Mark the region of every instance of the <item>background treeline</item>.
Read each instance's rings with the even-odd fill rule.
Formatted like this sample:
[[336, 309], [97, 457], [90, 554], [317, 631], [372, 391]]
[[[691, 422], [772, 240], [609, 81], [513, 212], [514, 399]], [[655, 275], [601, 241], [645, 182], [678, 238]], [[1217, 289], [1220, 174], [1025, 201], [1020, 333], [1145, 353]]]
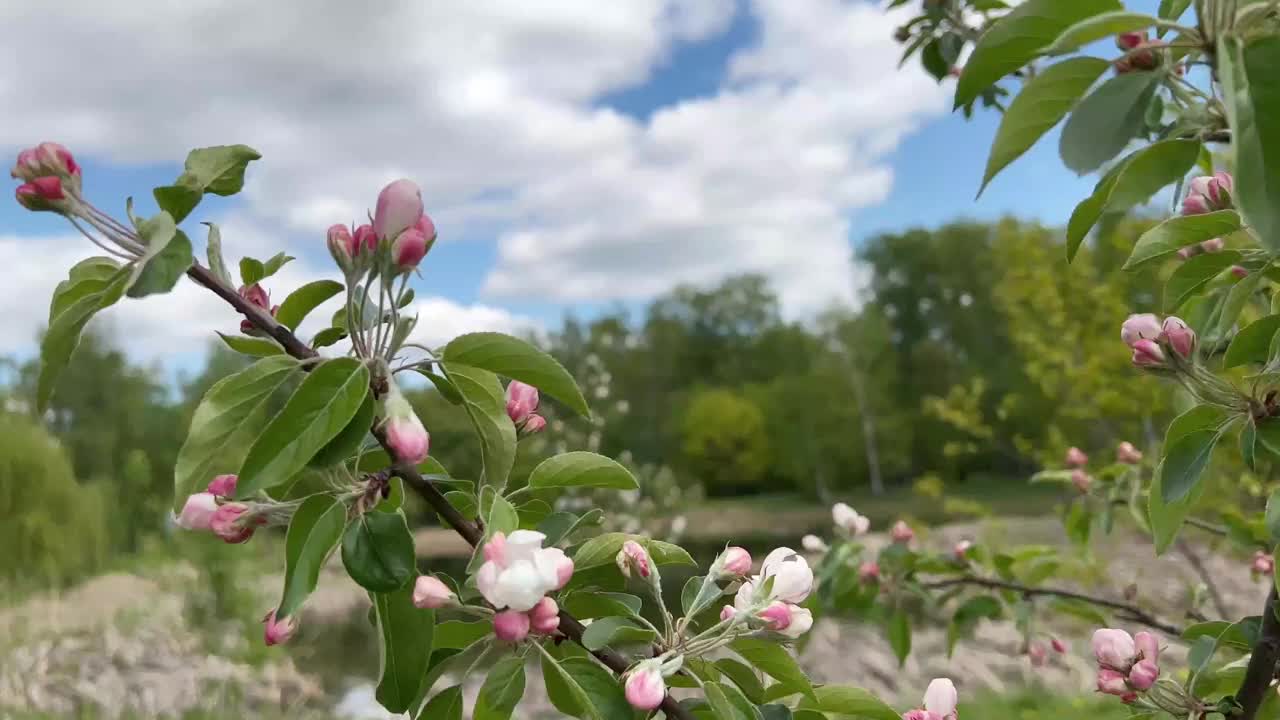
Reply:
[[[1104, 451], [1122, 437], [1147, 446], [1172, 409], [1154, 380], [1132, 372], [1117, 327], [1131, 310], [1155, 310], [1159, 299], [1136, 289], [1157, 286], [1153, 279], [1123, 273], [1119, 268], [1142, 223], [1116, 220], [1068, 267], [1058, 232], [1010, 220], [994, 224], [962, 223], [877, 237], [864, 244], [856, 260], [868, 281], [859, 308], [836, 307], [802, 322], [784, 319], [777, 296], [761, 276], [737, 276], [711, 288], [679, 287], [638, 311], [619, 310], [587, 320], [570, 317], [540, 342], [583, 381], [596, 417], [589, 423], [547, 407], [552, 423], [538, 441], [522, 443], [520, 467], [528, 468], [555, 443], [627, 457], [635, 466], [663, 466], [679, 485], [699, 485], [709, 497], [784, 493], [820, 501], [875, 492], [931, 474], [950, 484], [981, 475], [1023, 477], [1071, 443]], [[19, 573], [51, 584], [65, 582], [165, 531], [175, 457], [191, 415], [205, 389], [245, 361], [221, 347], [212, 347], [203, 371], [173, 386], [158, 369], [132, 365], [125, 354], [128, 336], [87, 334], [55, 396], [51, 412], [38, 423], [28, 415], [37, 369], [33, 362], [6, 361], [0, 436], [0, 582]], [[411, 395], [432, 434], [432, 453], [457, 477], [475, 476], [477, 454], [463, 414], [421, 383]], [[73, 526], [76, 538], [58, 541]]]

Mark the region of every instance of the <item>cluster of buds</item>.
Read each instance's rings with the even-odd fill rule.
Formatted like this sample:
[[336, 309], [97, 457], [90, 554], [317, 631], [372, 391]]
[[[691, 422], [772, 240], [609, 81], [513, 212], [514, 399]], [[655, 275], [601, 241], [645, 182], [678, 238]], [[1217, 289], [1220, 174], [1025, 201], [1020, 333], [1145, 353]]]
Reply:
[[430, 438], [428, 433], [409, 402], [404, 397], [393, 379], [389, 379], [388, 392], [383, 396], [380, 416], [383, 429], [386, 435], [387, 443], [397, 462], [413, 465], [419, 464], [427, 458], [429, 451]]
[[1107, 628], [1095, 631], [1092, 640], [1092, 647], [1098, 666], [1096, 683], [1099, 692], [1120, 697], [1124, 703], [1132, 703], [1139, 694], [1148, 691], [1155, 683], [1159, 676], [1158, 658], [1160, 649], [1157, 637], [1147, 632], [1140, 632], [1132, 636], [1124, 630]]
[[811, 628], [813, 621], [812, 612], [800, 606], [809, 596], [814, 586], [813, 572], [804, 558], [793, 550], [784, 547], [773, 550], [765, 557], [759, 574], [744, 580], [737, 591], [733, 605], [724, 605], [720, 615], [722, 622], [743, 620], [751, 626], [789, 638], [798, 638]]
[[537, 412], [540, 400], [537, 388], [522, 382], [514, 380], [508, 384], [505, 392], [506, 412], [520, 435], [529, 435], [539, 432], [546, 427], [546, 419]]
[[1233, 189], [1233, 178], [1228, 172], [1220, 171], [1210, 176], [1199, 176], [1190, 181], [1188, 191], [1182, 203], [1182, 215], [1194, 215], [1232, 208], [1231, 194]]
[[1257, 550], [1253, 555], [1250, 566], [1251, 575], [1255, 581], [1262, 578], [1271, 578], [1274, 571], [1274, 560], [1272, 555], [1262, 550]]
[[216, 476], [208, 485], [205, 492], [190, 495], [176, 519], [176, 524], [183, 529], [194, 531], [209, 531], [228, 544], [238, 544], [248, 541], [257, 529], [268, 522], [266, 514], [256, 511], [250, 504], [230, 501], [235, 491], [238, 476], [229, 474]]
[[930, 682], [924, 695], [921, 708], [911, 710], [902, 715], [902, 720], [957, 720], [958, 693], [953, 682], [946, 678], [937, 678]]
[[[275, 318], [279, 310], [279, 305], [271, 305], [269, 293], [258, 283], [239, 287], [238, 294], [250, 304], [261, 309]], [[255, 325], [246, 317], [241, 322], [240, 328], [242, 333], [251, 334], [257, 333]]]
[[555, 601], [546, 595], [564, 587], [571, 579], [574, 569], [573, 561], [559, 548], [543, 548], [544, 533], [526, 530], [517, 530], [508, 535], [501, 532], [495, 533], [485, 544], [482, 551], [485, 561], [475, 575], [476, 590], [498, 611], [493, 620], [495, 635], [504, 642], [516, 643], [524, 640], [531, 631], [543, 634], [553, 634], [559, 627], [559, 610]]
[[1157, 69], [1161, 63], [1161, 49], [1167, 44], [1160, 40], [1150, 40], [1146, 31], [1135, 31], [1119, 34], [1116, 38], [1116, 44], [1119, 49], [1126, 51], [1126, 54], [1115, 62], [1115, 69], [1118, 74], [1124, 74], [1135, 71], [1148, 71]]
[[416, 268], [435, 242], [437, 235], [434, 223], [425, 213], [420, 188], [409, 179], [399, 179], [385, 186], [379, 194], [371, 223], [349, 227], [339, 224], [331, 226], [326, 233], [326, 245], [336, 264], [349, 276], [357, 275], [375, 265], [375, 261], [384, 250], [393, 274], [409, 273]]
[[50, 211], [67, 212], [73, 201], [73, 197], [79, 195], [81, 184], [81, 170], [70, 151], [62, 145], [54, 142], [43, 142], [38, 145], [21, 151], [11, 171], [11, 177], [24, 181], [15, 191], [15, 197], [21, 206], [34, 211]]
[[870, 528], [870, 519], [860, 514], [850, 506], [842, 502], [832, 505], [832, 516], [834, 525], [841, 533], [850, 538], [866, 535]]
[[1172, 351], [1183, 358], [1190, 358], [1195, 348], [1196, 342], [1195, 332], [1181, 319], [1175, 316], [1170, 316], [1161, 321], [1156, 315], [1148, 313], [1130, 315], [1124, 322], [1121, 329], [1121, 340], [1132, 349], [1132, 361], [1134, 365], [1146, 368], [1166, 368], [1166, 348]]

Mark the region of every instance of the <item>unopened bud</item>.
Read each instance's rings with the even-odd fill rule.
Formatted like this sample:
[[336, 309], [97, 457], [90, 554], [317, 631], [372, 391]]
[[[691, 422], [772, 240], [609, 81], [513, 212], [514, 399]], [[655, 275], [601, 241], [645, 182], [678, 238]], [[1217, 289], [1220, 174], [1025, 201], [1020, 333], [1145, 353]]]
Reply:
[[264, 640], [266, 645], [273, 646], [287, 642], [295, 633], [298, 625], [296, 618], [291, 615], [280, 620], [276, 619], [277, 610], [272, 610], [263, 618], [264, 628]]
[[414, 465], [421, 463], [428, 457], [430, 442], [429, 434], [409, 402], [404, 397], [396, 385], [392, 382], [384, 399], [382, 413], [387, 444], [398, 462]]
[[904, 521], [900, 520], [895, 523], [891, 530], [891, 537], [894, 542], [900, 544], [908, 544], [914, 537], [914, 530]]
[[538, 634], [549, 635], [557, 631], [560, 623], [559, 610], [557, 603], [551, 597], [543, 597], [539, 602], [529, 613], [531, 631]]
[[973, 544], [971, 540], [965, 539], [956, 543], [953, 549], [953, 557], [960, 562], [967, 562], [967, 555]]
[[1053, 650], [1060, 654], [1064, 654], [1068, 652], [1068, 645], [1058, 637], [1054, 636], [1051, 639], [1050, 643]]
[[1255, 552], [1251, 564], [1251, 572], [1255, 577], [1270, 576], [1274, 570], [1274, 560], [1271, 554], [1260, 550]]
[[1128, 441], [1124, 441], [1119, 444], [1117, 448], [1117, 460], [1122, 463], [1129, 464], [1137, 464], [1141, 462], [1144, 454]]
[[355, 265], [355, 258], [357, 251], [354, 238], [347, 226], [340, 224], [335, 224], [328, 229], [326, 239], [327, 248], [331, 256], [340, 269], [345, 273], [351, 273]]
[[645, 711], [655, 710], [662, 702], [666, 693], [665, 682], [656, 661], [651, 660], [643, 662], [628, 674], [624, 683], [624, 694], [627, 701], [634, 708]]
[[1230, 272], [1239, 279], [1243, 279], [1249, 275], [1248, 269], [1239, 265], [1234, 265], [1230, 268]]
[[802, 548], [807, 552], [818, 554], [827, 552], [830, 548], [823, 539], [815, 535], [809, 534], [802, 537], [801, 542]]
[[353, 235], [353, 246], [354, 250], [353, 255], [357, 255], [363, 253], [371, 254], [376, 251], [378, 243], [377, 236], [371, 224], [364, 224], [357, 227]]
[[529, 634], [531, 627], [529, 616], [524, 612], [513, 610], [506, 610], [496, 614], [493, 620], [494, 632], [498, 640], [508, 643], [517, 643], [523, 641]]
[[858, 572], [859, 579], [865, 583], [878, 580], [880, 576], [880, 569], [877, 562], [868, 560], [863, 562], [859, 567]]
[[1071, 472], [1071, 483], [1083, 494], [1088, 492], [1092, 483], [1092, 478], [1083, 469], [1077, 468]]
[[651, 558], [645, 548], [635, 541], [628, 540], [624, 544], [614, 560], [622, 574], [626, 577], [630, 577], [633, 569], [641, 578], [649, 579], [652, 572]]
[[1148, 660], [1141, 660], [1134, 665], [1129, 674], [1128, 679], [1131, 686], [1138, 691], [1145, 691], [1151, 688], [1155, 683], [1159, 676], [1159, 668], [1155, 662]]
[[1225, 240], [1220, 237], [1202, 241], [1200, 244], [1200, 248], [1206, 253], [1214, 253], [1222, 251], [1225, 247]]
[[1043, 667], [1047, 661], [1047, 650], [1044, 645], [1038, 642], [1033, 642], [1028, 646], [1027, 653], [1030, 662], [1033, 667]]
[[416, 268], [426, 254], [427, 250], [427, 244], [425, 236], [417, 229], [412, 227], [400, 233], [392, 243], [391, 250], [391, 258], [398, 271], [402, 273], [410, 272]]
[[539, 392], [536, 387], [513, 379], [508, 385], [505, 391], [505, 404], [506, 413], [513, 423], [518, 427], [537, 411], [539, 404]]
[[736, 546], [729, 546], [722, 555], [722, 569], [725, 574], [730, 576], [739, 577], [749, 574], [752, 569], [752, 559], [749, 553], [743, 548]]
[[1088, 462], [1088, 456], [1081, 450], [1077, 447], [1073, 446], [1068, 449], [1065, 458], [1066, 467], [1077, 468], [1086, 466]]
[[1196, 177], [1190, 181], [1188, 192], [1182, 203], [1182, 215], [1201, 214], [1232, 207], [1231, 195], [1233, 188], [1233, 177], [1228, 173], [1220, 171], [1213, 175]]
[[210, 528], [214, 534], [228, 544], [237, 544], [245, 542], [251, 538], [255, 530], [254, 526], [248, 521], [242, 517], [248, 510], [248, 506], [242, 503], [226, 503], [217, 508], [210, 520]]
[[238, 480], [238, 476], [234, 474], [223, 474], [215, 477], [207, 486], [207, 492], [219, 497], [233, 497], [234, 495]]
[[404, 231], [415, 226], [423, 214], [423, 205], [420, 189], [413, 181], [406, 179], [399, 179], [385, 186], [379, 194], [374, 214], [373, 227], [375, 234], [380, 241], [390, 242]]
[[1133, 347], [1135, 343], [1141, 340], [1153, 340], [1158, 339], [1162, 331], [1160, 319], [1155, 315], [1150, 313], [1131, 314], [1122, 324], [1121, 339], [1126, 345]]
[[1155, 341], [1143, 339], [1138, 341], [1132, 345], [1132, 363], [1136, 366], [1145, 367], [1162, 366], [1165, 360], [1164, 354], [1160, 347]]
[[1196, 341], [1196, 336], [1194, 332], [1184, 321], [1177, 317], [1171, 316], [1165, 319], [1162, 328], [1163, 336], [1167, 341], [1172, 349], [1184, 358], [1189, 357], [1194, 349]]
[[196, 530], [205, 531], [211, 529], [211, 521], [218, 508], [216, 497], [208, 492], [190, 495], [185, 502], [181, 512], [176, 519], [176, 524], [186, 530]]
[[1148, 36], [1146, 31], [1135, 31], [1131, 32], [1122, 33], [1116, 36], [1116, 44], [1119, 49], [1124, 50], [1132, 50], [1138, 48], [1147, 42]]
[[458, 601], [452, 590], [443, 582], [437, 578], [429, 575], [421, 575], [415, 582], [412, 599], [414, 606], [421, 609], [435, 609], [456, 606]]

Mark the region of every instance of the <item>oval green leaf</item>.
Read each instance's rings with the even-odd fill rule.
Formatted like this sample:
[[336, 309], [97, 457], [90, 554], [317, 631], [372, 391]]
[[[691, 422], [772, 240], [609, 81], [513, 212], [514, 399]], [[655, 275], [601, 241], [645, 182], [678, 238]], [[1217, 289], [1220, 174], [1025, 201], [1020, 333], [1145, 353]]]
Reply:
[[1248, 363], [1264, 363], [1268, 360], [1272, 341], [1280, 327], [1280, 313], [1262, 318], [1241, 329], [1232, 340], [1226, 351], [1224, 358], [1224, 368], [1227, 369]]
[[516, 706], [523, 696], [525, 688], [524, 656], [504, 658], [493, 666], [480, 689], [473, 715], [473, 720], [509, 720]]
[[790, 692], [800, 693], [812, 698], [816, 698], [814, 688], [806, 675], [790, 652], [783, 646], [775, 642], [750, 638], [742, 638], [732, 642], [729, 647], [750, 665], [767, 674], [786, 686]]
[[283, 483], [307, 465], [311, 458], [344, 429], [359, 410], [369, 390], [369, 373], [364, 364], [353, 358], [340, 358], [323, 362], [310, 372], [281, 410], [252, 445], [238, 474], [237, 497], [250, 498], [259, 491]]
[[514, 461], [517, 441], [515, 427], [506, 413], [503, 387], [494, 373], [485, 369], [454, 363], [443, 363], [441, 367], [462, 398], [464, 407], [479, 437], [481, 448], [482, 471], [479, 483], [500, 490], [505, 486]]
[[216, 333], [226, 346], [236, 352], [252, 357], [268, 357], [285, 354], [284, 348], [275, 341], [267, 338], [249, 337], [216, 332]]
[[479, 332], [460, 336], [451, 341], [444, 349], [442, 356], [446, 364], [460, 364], [484, 370], [529, 384], [563, 403], [582, 416], [588, 416], [590, 412], [585, 399], [573, 378], [556, 359], [525, 341], [505, 334], [490, 332]]
[[283, 592], [276, 614], [278, 619], [286, 617], [298, 610], [317, 585], [320, 573], [330, 554], [341, 539], [346, 520], [346, 507], [329, 495], [315, 495], [308, 498], [299, 506], [290, 522], [286, 537], [286, 567]]
[[[581, 657], [570, 657], [559, 660], [557, 664], [560, 672], [546, 673], [547, 658], [544, 654], [544, 675], [549, 697], [557, 710], [571, 716], [581, 718], [601, 718], [608, 720], [633, 717], [634, 711], [626, 701], [621, 684], [613, 673], [591, 658]], [[585, 703], [570, 690], [566, 678], [571, 679], [583, 692], [587, 699]], [[589, 708], [581, 707], [589, 704]]]
[[90, 257], [78, 263], [70, 269], [68, 279], [60, 282], [55, 288], [50, 304], [48, 323], [52, 324], [58, 315], [77, 301], [88, 295], [101, 292], [107, 288], [120, 270], [120, 264], [110, 258], [102, 257]]
[[[134, 275], [127, 293], [130, 297], [137, 298], [170, 292], [194, 262], [191, 241], [183, 231], [177, 230], [162, 243], [158, 236], [155, 243], [149, 246], [146, 254], [134, 263]], [[163, 217], [172, 225], [172, 220], [167, 213], [162, 213]]]
[[404, 588], [391, 593], [372, 593], [377, 624], [381, 658], [376, 698], [390, 713], [404, 713], [413, 705], [426, 682], [429, 661], [432, 654], [435, 612], [418, 609], [412, 603], [413, 583], [409, 582]]
[[1071, 52], [1086, 44], [1123, 33], [1141, 30], [1151, 27], [1164, 24], [1160, 19], [1147, 14], [1125, 11], [1113, 11], [1099, 14], [1070, 26], [1045, 50], [1045, 54], [1053, 55]]
[[600, 617], [586, 627], [580, 643], [588, 650], [596, 651], [611, 645], [642, 645], [651, 643], [656, 639], [653, 630], [640, 627], [627, 617]]
[[1238, 251], [1227, 250], [1215, 253], [1203, 253], [1192, 257], [1179, 265], [1170, 276], [1164, 288], [1164, 311], [1170, 313], [1174, 312], [1195, 295], [1212, 280], [1239, 262], [1242, 256]]
[[1222, 210], [1198, 215], [1176, 216], [1168, 219], [1143, 233], [1123, 266], [1124, 270], [1134, 270], [1151, 261], [1171, 255], [1181, 248], [1211, 239], [1228, 235], [1240, 228], [1240, 217], [1234, 210]]
[[124, 292], [130, 276], [128, 268], [121, 268], [107, 286], [98, 291], [88, 293], [66, 306], [50, 324], [41, 341], [40, 368], [37, 383], [37, 410], [42, 413], [47, 408], [59, 376], [66, 367], [79, 341], [82, 330], [95, 314], [118, 301]]
[[308, 462], [309, 466], [320, 468], [333, 466], [350, 459], [361, 447], [364, 442], [370, 435], [375, 412], [375, 404], [372, 394], [367, 394], [357, 413], [342, 431], [328, 443]]
[[456, 685], [445, 689], [432, 698], [416, 717], [426, 720], [462, 720], [464, 703], [461, 686]]
[[625, 467], [610, 458], [592, 452], [576, 451], [551, 457], [539, 464], [531, 473], [528, 482], [530, 488], [537, 489], [573, 487], [602, 488], [633, 490], [638, 488], [638, 482]]
[[342, 561], [349, 575], [356, 583], [373, 592], [391, 592], [403, 587], [417, 575], [414, 539], [401, 512], [368, 512], [352, 521], [347, 527], [342, 539]]
[[857, 687], [836, 685], [826, 685], [815, 689], [813, 699], [801, 699], [800, 708], [817, 710], [830, 713], [851, 715], [869, 720], [901, 720], [901, 715], [868, 691]]
[[1218, 74], [1223, 86], [1225, 104], [1232, 133], [1229, 149], [1234, 171], [1233, 201], [1266, 248], [1274, 252], [1280, 250], [1280, 83], [1275, 70], [1280, 66], [1280, 37], [1264, 34], [1245, 46], [1231, 35], [1223, 38], [1218, 54]]
[[1110, 78], [1079, 103], [1064, 126], [1060, 139], [1059, 149], [1062, 160], [1068, 168], [1082, 175], [1095, 171], [1124, 150], [1126, 146], [1145, 126], [1145, 113], [1160, 81], [1160, 74], [1152, 72], [1132, 72]]
[[340, 283], [330, 280], [318, 280], [301, 286], [287, 297], [281, 305], [276, 317], [277, 321], [291, 330], [296, 330], [307, 315], [320, 305], [342, 291], [344, 286]]

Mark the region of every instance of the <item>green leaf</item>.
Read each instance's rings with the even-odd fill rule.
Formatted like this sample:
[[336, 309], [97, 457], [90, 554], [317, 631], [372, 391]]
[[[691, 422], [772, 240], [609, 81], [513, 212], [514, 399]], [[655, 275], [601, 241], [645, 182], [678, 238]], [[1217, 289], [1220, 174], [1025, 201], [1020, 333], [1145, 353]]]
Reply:
[[331, 496], [322, 494], [309, 497], [299, 506], [289, 524], [285, 549], [286, 567], [283, 592], [276, 614], [277, 620], [291, 615], [300, 608], [306, 599], [315, 589], [322, 569], [330, 554], [341, 538], [346, 521], [346, 507]]
[[153, 196], [159, 208], [169, 214], [173, 219], [175, 223], [180, 223], [197, 207], [203, 196], [203, 190], [193, 179], [184, 174], [172, 185], [153, 188]]
[[1227, 235], [1240, 229], [1240, 216], [1233, 210], [1222, 210], [1204, 214], [1177, 216], [1168, 219], [1143, 233], [1139, 238], [1130, 256], [1122, 267], [1126, 270], [1135, 270], [1149, 262], [1171, 255], [1181, 248], [1207, 240]]
[[[1165, 470], [1163, 461], [1156, 470], [1149, 496], [1149, 518], [1157, 554], [1162, 554], [1172, 543], [1181, 527], [1190, 508], [1203, 492], [1203, 484], [1196, 483], [1190, 493], [1178, 502], [1168, 503], [1164, 500], [1163, 481]], [[1174, 419], [1166, 432], [1164, 447], [1169, 448], [1184, 437], [1194, 433], [1218, 429], [1226, 417], [1220, 409], [1207, 405], [1199, 405], [1185, 412]]]
[[1066, 248], [1067, 252], [1068, 262], [1072, 262], [1080, 246], [1100, 217], [1105, 206], [1105, 197], [1095, 194], [1081, 201], [1074, 209], [1068, 223]]
[[500, 490], [505, 487], [509, 474], [514, 463], [516, 447], [516, 431], [505, 410], [504, 390], [496, 375], [487, 370], [466, 365], [443, 362], [442, 367], [446, 376], [455, 387], [464, 400], [463, 405], [479, 437], [481, 448], [482, 471], [480, 483]]
[[732, 681], [752, 703], [758, 704], [763, 702], [764, 690], [762, 683], [755, 670], [743, 663], [731, 658], [723, 658], [714, 663], [717, 670]]
[[462, 720], [464, 705], [461, 685], [456, 685], [445, 689], [432, 698], [416, 717], [426, 720]]
[[180, 511], [188, 496], [201, 490], [216, 475], [239, 466], [257, 428], [265, 415], [267, 402], [274, 392], [286, 382], [298, 368], [297, 361], [286, 355], [261, 360], [241, 371], [220, 380], [208, 389], [194, 412], [186, 439], [179, 451], [174, 470], [174, 512]]
[[1170, 20], [1177, 20], [1186, 10], [1191, 4], [1193, 0], [1160, 0], [1158, 12], [1158, 16], [1163, 19]]
[[793, 692], [815, 697], [815, 690], [805, 673], [788, 650], [783, 646], [775, 642], [750, 638], [741, 638], [732, 642], [729, 647], [750, 665], [774, 678]]
[[1265, 514], [1265, 523], [1269, 537], [1274, 542], [1280, 542], [1280, 491], [1275, 491], [1269, 498], [1266, 505]]
[[163, 212], [156, 217], [143, 222], [138, 234], [146, 243], [147, 250], [142, 257], [133, 263], [133, 274], [127, 294], [131, 297], [137, 298], [170, 292], [194, 262], [191, 243], [185, 233], [175, 229], [172, 219], [168, 214]]
[[[591, 720], [605, 720], [588, 695], [572, 674], [565, 670], [557, 660], [543, 649], [541, 666], [548, 697], [556, 709], [569, 716]], [[536, 646], [542, 651], [542, 646]]]
[[205, 192], [223, 196], [228, 196], [239, 192], [243, 187], [244, 177], [248, 163], [261, 158], [261, 154], [246, 145], [234, 145], [209, 147], [192, 150], [186, 158], [183, 176], [179, 179], [180, 183], [186, 178]]
[[1096, 170], [1120, 153], [1145, 126], [1145, 114], [1162, 75], [1152, 72], [1131, 72], [1108, 79], [1096, 90], [1083, 99], [1072, 113], [1062, 131], [1059, 150], [1064, 163], [1070, 169], [1082, 175]]
[[376, 698], [390, 713], [404, 713], [413, 705], [425, 683], [432, 647], [435, 615], [434, 611], [417, 609], [412, 603], [413, 583], [407, 583], [405, 587], [392, 593], [376, 593], [372, 595], [378, 625], [381, 659]]
[[1245, 46], [1234, 36], [1222, 37], [1218, 52], [1218, 76], [1223, 85], [1224, 103], [1232, 133], [1229, 149], [1234, 178], [1232, 200], [1263, 245], [1274, 253], [1280, 249], [1280, 83], [1274, 70], [1280, 66], [1280, 37], [1264, 33]]
[[351, 458], [361, 447], [370, 434], [375, 412], [375, 404], [372, 394], [368, 394], [356, 414], [343, 430], [320, 450], [308, 463], [311, 467], [322, 468], [339, 464]]
[[251, 337], [215, 332], [225, 345], [232, 350], [251, 357], [269, 357], [286, 354], [284, 348], [272, 339]]
[[464, 401], [454, 384], [442, 375], [432, 372], [422, 367], [415, 367], [414, 370], [425, 377], [430, 380], [440, 395], [453, 405], [462, 405]]
[[1214, 333], [1220, 336], [1226, 333], [1235, 323], [1239, 315], [1249, 300], [1266, 278], [1265, 273], [1261, 272], [1253, 272], [1232, 286], [1221, 306], [1220, 312]]
[[622, 645], [648, 644], [653, 642], [655, 638], [653, 631], [639, 626], [626, 617], [603, 617], [597, 619], [588, 626], [582, 636], [581, 644], [588, 650], [597, 651], [611, 644]]
[[1280, 326], [1280, 314], [1264, 317], [1248, 325], [1239, 331], [1228, 346], [1224, 358], [1224, 370], [1248, 363], [1265, 363], [1268, 358], [1272, 340]]
[[1016, 96], [1002, 117], [987, 163], [979, 195], [999, 172], [1029, 149], [1050, 129], [1059, 122], [1111, 64], [1099, 58], [1081, 57], [1067, 60], [1051, 66], [1030, 80]]
[[580, 516], [567, 512], [554, 512], [539, 522], [536, 529], [546, 535], [545, 546], [550, 547], [558, 544], [569, 537], [581, 526], [585, 527], [599, 523], [603, 515], [603, 511], [597, 507]]
[[342, 561], [349, 575], [356, 583], [373, 592], [390, 592], [402, 588], [416, 576], [416, 560], [413, 537], [408, 528], [404, 515], [399, 512], [391, 513], [369, 512], [350, 522], [342, 539]]
[[1054, 55], [1070, 52], [1092, 42], [1120, 34], [1144, 29], [1162, 24], [1160, 19], [1146, 14], [1120, 10], [1102, 13], [1086, 19], [1069, 27], [1045, 50], [1045, 54]]
[[1164, 290], [1164, 308], [1166, 312], [1174, 312], [1196, 294], [1213, 279], [1234, 265], [1238, 264], [1242, 256], [1238, 251], [1225, 250], [1217, 253], [1204, 253], [1193, 256], [1179, 265], [1169, 277]]
[[1260, 443], [1264, 449], [1276, 458], [1280, 458], [1280, 421], [1271, 417], [1255, 422], [1256, 436], [1256, 442]]
[[125, 290], [129, 277], [128, 268], [119, 270], [113, 280], [101, 290], [88, 293], [66, 306], [50, 324], [41, 341], [40, 370], [37, 385], [37, 409], [41, 414], [47, 409], [57, 380], [67, 365], [79, 341], [83, 328], [96, 313], [117, 302]]
[[493, 631], [492, 622], [485, 620], [474, 622], [467, 622], [453, 621], [440, 623], [436, 626], [434, 634], [434, 646], [436, 650], [449, 649], [462, 649], [470, 646], [477, 641], [492, 635]]
[[638, 482], [625, 467], [610, 458], [590, 452], [576, 451], [551, 457], [539, 464], [530, 475], [528, 484], [531, 489], [574, 487], [603, 488], [626, 490], [638, 489]]
[[242, 284], [247, 286], [258, 282], [265, 277], [265, 268], [262, 262], [250, 257], [245, 257], [240, 260], [239, 266]]
[[1166, 448], [1162, 466], [1161, 490], [1163, 499], [1166, 504], [1175, 502], [1187, 496], [1199, 481], [1221, 434], [1215, 430], [1204, 430], [1188, 434]]
[[1124, 9], [1118, 0], [1074, 0], [1068, 3], [1057, 0], [1028, 0], [994, 23], [979, 39], [958, 80], [954, 105], [957, 108], [970, 104], [992, 85], [1028, 63], [1070, 26], [1091, 16], [1104, 12]]
[[1173, 139], [1153, 143], [1130, 154], [1115, 168], [1113, 176], [1105, 186], [1106, 205], [1103, 212], [1121, 212], [1146, 202], [1159, 190], [1182, 179], [1195, 164], [1202, 145], [1198, 140], [1181, 140]]
[[629, 594], [592, 591], [580, 591], [571, 593], [562, 600], [565, 609], [580, 619], [592, 619], [610, 616], [633, 616], [639, 614], [642, 604], [640, 598]]
[[210, 271], [222, 282], [229, 287], [235, 287], [235, 284], [228, 270], [222, 253], [220, 229], [215, 223], [202, 223], [208, 227], [206, 255]]
[[886, 627], [887, 636], [892, 649], [899, 662], [900, 666], [905, 663], [906, 657], [910, 654], [911, 646], [911, 629], [908, 616], [903, 610], [898, 609], [891, 616]]
[[868, 720], [901, 720], [901, 715], [867, 690], [850, 686], [831, 685], [815, 688], [815, 698], [801, 700], [799, 707], [844, 715], [850, 715]]
[[556, 359], [526, 342], [505, 334], [490, 332], [464, 334], [454, 339], [445, 347], [442, 356], [446, 366], [457, 364], [478, 368], [526, 383], [553, 397], [584, 417], [591, 415], [586, 401], [573, 378]]
[[999, 601], [989, 596], [976, 596], [969, 599], [956, 610], [948, 626], [947, 637], [948, 657], [952, 656], [955, 646], [960, 639], [968, 637], [981, 619], [998, 619], [1003, 613], [1003, 607]]
[[[435, 658], [435, 662], [429, 665], [427, 672], [412, 706], [421, 707], [437, 681], [444, 676], [458, 677], [467, 675], [473, 667], [487, 658], [497, 642], [491, 632], [487, 636], [456, 653], [442, 653]], [[423, 720], [433, 720], [428, 716], [421, 712], [417, 717]]]
[[[543, 672], [549, 696], [554, 706], [561, 712], [574, 717], [602, 718], [606, 720], [624, 720], [634, 716], [634, 711], [626, 701], [622, 686], [614, 674], [591, 658], [583, 657], [570, 657], [558, 661], [558, 672], [546, 673], [547, 662], [544, 655]], [[583, 701], [570, 696], [572, 692], [564, 681], [566, 677], [572, 679], [588, 698], [593, 711], [582, 709]]]
[[703, 687], [706, 699], [716, 716], [716, 720], [756, 720], [757, 714], [745, 697], [741, 697], [741, 702], [736, 702], [735, 696], [741, 696], [740, 692], [735, 688], [715, 682], [706, 682]]
[[508, 720], [524, 693], [525, 685], [524, 658], [520, 656], [504, 658], [493, 666], [481, 688], [473, 714], [473, 720]]
[[47, 322], [51, 324], [61, 312], [88, 295], [102, 292], [113, 282], [120, 270], [120, 264], [107, 257], [90, 257], [78, 263], [70, 269], [68, 279], [60, 282], [56, 287], [50, 302], [50, 309]]
[[281, 305], [276, 317], [277, 321], [291, 330], [296, 330], [307, 315], [320, 305], [343, 290], [343, 284], [330, 280], [320, 280], [303, 285], [288, 296]]
[[358, 412], [369, 390], [369, 372], [361, 362], [353, 358], [340, 358], [320, 363], [303, 381], [281, 410], [252, 445], [238, 474], [237, 497], [248, 498], [263, 490], [282, 483], [304, 468], [314, 455], [341, 432]]
[[[264, 278], [273, 276], [285, 265], [297, 258], [295, 258], [284, 253], [280, 252], [266, 261], [263, 265]], [[335, 282], [333, 281], [324, 281], [327, 282]]]
[[327, 347], [332, 345], [347, 337], [347, 333], [344, 328], [336, 327], [330, 327], [321, 330], [314, 336], [311, 343], [313, 348]]

